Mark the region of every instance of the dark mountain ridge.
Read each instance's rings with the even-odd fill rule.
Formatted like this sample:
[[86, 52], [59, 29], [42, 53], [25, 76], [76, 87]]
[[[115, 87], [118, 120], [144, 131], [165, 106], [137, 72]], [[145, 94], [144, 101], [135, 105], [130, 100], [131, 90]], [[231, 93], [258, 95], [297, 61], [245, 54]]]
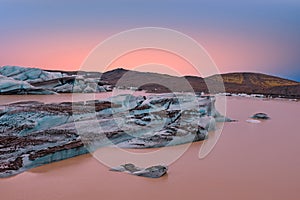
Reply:
[[274, 96], [274, 97], [279, 96], [291, 98], [300, 98], [300, 84], [299, 82], [261, 73], [247, 72], [242, 72], [219, 74], [210, 76], [205, 78], [194, 76], [186, 76], [180, 77], [163, 74], [127, 70], [120, 68], [106, 72], [104, 72], [101, 78], [104, 81], [106, 81], [110, 84], [119, 87], [135, 87], [146, 90], [149, 92], [159, 92], [157, 93], [173, 91], [179, 92], [184, 91], [188, 92], [190, 91], [210, 93], [218, 93], [220, 92], [233, 93], [260, 94]]

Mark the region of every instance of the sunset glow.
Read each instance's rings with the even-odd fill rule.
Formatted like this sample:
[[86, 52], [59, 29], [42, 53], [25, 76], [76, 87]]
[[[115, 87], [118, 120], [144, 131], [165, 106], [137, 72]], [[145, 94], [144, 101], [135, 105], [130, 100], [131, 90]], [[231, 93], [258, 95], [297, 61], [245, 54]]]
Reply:
[[[253, 71], [267, 73], [300, 80], [299, 59], [300, 45], [298, 24], [300, 16], [296, 9], [300, 7], [299, 3], [282, 1], [267, 1], [263, 3], [253, 2], [240, 5], [235, 1], [230, 1], [226, 4], [216, 1], [199, 3], [192, 1], [185, 3], [177, 1], [171, 2], [154, 1], [151, 3], [131, 1], [120, 1], [116, 4], [105, 1], [98, 3], [92, 1], [85, 5], [77, 1], [65, 1], [61, 4], [50, 1], [46, 1], [42, 4], [37, 1], [32, 0], [23, 2], [11, 1], [5, 1], [1, 3], [0, 14], [1, 28], [1, 44], [0, 65], [15, 65], [48, 69], [78, 70], [89, 53], [100, 43], [109, 37], [122, 31], [138, 27], [153, 26], [174, 29], [190, 36], [205, 48], [222, 73], [238, 71]], [[113, 67], [123, 67], [128, 68], [146, 61], [151, 57], [161, 57], [161, 55], [145, 52], [144, 56], [138, 53], [139, 60], [133, 55], [115, 62]], [[162, 63], [171, 65], [182, 74], [197, 75], [191, 70], [187, 69], [181, 60], [171, 58], [172, 62]], [[182, 9], [188, 9], [191, 15], [178, 15]], [[133, 14], [133, 4], [137, 13]], [[223, 5], [218, 7], [216, 3]], [[208, 14], [207, 9], [211, 10]]]

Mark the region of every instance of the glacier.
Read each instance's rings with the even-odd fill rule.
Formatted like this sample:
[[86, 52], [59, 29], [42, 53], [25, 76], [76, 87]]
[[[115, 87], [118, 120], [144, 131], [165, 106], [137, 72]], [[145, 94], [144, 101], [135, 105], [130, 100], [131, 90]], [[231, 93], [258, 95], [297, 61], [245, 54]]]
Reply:
[[2, 66], [0, 69], [0, 94], [46, 94], [69, 93], [74, 93], [72, 92], [81, 93], [85, 93], [104, 92], [111, 91], [112, 86], [111, 86], [105, 82], [100, 80], [101, 73], [93, 72], [76, 72], [54, 71], [50, 71], [44, 70], [37, 68], [31, 68], [15, 66]]

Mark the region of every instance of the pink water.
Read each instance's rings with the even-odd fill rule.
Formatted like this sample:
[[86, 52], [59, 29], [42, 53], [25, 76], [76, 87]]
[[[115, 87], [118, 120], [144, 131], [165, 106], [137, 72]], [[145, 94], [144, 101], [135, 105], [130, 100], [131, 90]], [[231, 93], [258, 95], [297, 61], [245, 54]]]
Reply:
[[[47, 165], [37, 168], [13, 177], [0, 180], [0, 197], [4, 200], [80, 200], [85, 199], [94, 200], [98, 199], [111, 200], [159, 199], [173, 200], [186, 199], [191, 200], [195, 199], [226, 200], [280, 200], [284, 199], [293, 200], [300, 200], [300, 136], [299, 132], [300, 106], [299, 102], [279, 101], [267, 101], [244, 98], [229, 98], [227, 104], [227, 115], [240, 121], [235, 123], [227, 123], [217, 144], [213, 150], [206, 158], [199, 160], [198, 155], [201, 142], [193, 143], [181, 158], [169, 166], [169, 171], [167, 176], [157, 179], [142, 178], [122, 173], [110, 172], [107, 167], [100, 163], [90, 155], [86, 155]], [[267, 112], [273, 119], [257, 124], [245, 123], [249, 116], [256, 112]], [[145, 152], [153, 150], [135, 150], [134, 152]]]
[[77, 101], [84, 101], [94, 99], [101, 99], [110, 97], [114, 95], [123, 94], [142, 95], [146, 95], [148, 94], [144, 92], [146, 91], [141, 91], [121, 90], [115, 89], [111, 92], [95, 93], [75, 93], [73, 94], [69, 93], [53, 95], [1, 95], [0, 98], [0, 105], [1, 105], [18, 102], [23, 101], [38, 101], [46, 103], [66, 102]]

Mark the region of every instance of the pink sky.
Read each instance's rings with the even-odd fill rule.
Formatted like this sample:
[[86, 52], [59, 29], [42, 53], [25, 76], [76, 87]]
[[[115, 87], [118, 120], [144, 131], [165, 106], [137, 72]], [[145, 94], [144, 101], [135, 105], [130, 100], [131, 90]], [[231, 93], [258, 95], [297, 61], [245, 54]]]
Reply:
[[[225, 1], [219, 0], [202, 0], [198, 1], [188, 0], [160, 1], [156, 0], [148, 1], [127, 0], [79, 1], [64, 0], [60, 1], [45, 1], [29, 0], [27, 1], [1, 1], [0, 10], [0, 42], [1, 46], [0, 65], [16, 65], [49, 69], [78, 70], [90, 51], [102, 41], [114, 34], [137, 27], [160, 27], [173, 29], [190, 36], [200, 43], [207, 51], [218, 67], [221, 72], [246, 71], [256, 71], [300, 80], [300, 59], [299, 55], [300, 49], [300, 41], [299, 36], [300, 2], [288, 0], [242, 1], [232, 0]], [[183, 70], [182, 73], [193, 74], [192, 71]], [[123, 64], [128, 66], [128, 61]]]
[[[1, 65], [16, 65], [49, 69], [74, 70], [78, 70], [85, 59], [96, 45], [108, 37], [113, 33], [105, 33], [99, 36], [99, 33], [73, 34], [57, 34], [50, 33], [39, 35], [33, 35], [29, 37], [16, 38], [7, 45], [1, 56]], [[207, 51], [217, 65], [221, 72], [244, 71], [254, 71], [267, 72], [271, 71], [270, 66], [276, 66], [285, 60], [289, 55], [278, 48], [279, 44], [274, 44], [267, 41], [262, 41], [258, 44], [259, 38], [243, 38], [235, 36], [229, 37], [221, 37], [217, 34], [212, 34], [198, 35], [194, 32], [193, 36]], [[176, 69], [183, 75], [190, 74], [196, 74], [191, 67], [187, 68], [189, 64], [182, 59], [174, 57], [169, 54], [160, 52], [143, 51], [137, 54], [133, 53], [123, 56], [123, 58], [116, 61], [110, 67], [110, 69], [118, 67], [131, 68], [135, 67], [144, 63], [154, 62], [173, 66]]]

